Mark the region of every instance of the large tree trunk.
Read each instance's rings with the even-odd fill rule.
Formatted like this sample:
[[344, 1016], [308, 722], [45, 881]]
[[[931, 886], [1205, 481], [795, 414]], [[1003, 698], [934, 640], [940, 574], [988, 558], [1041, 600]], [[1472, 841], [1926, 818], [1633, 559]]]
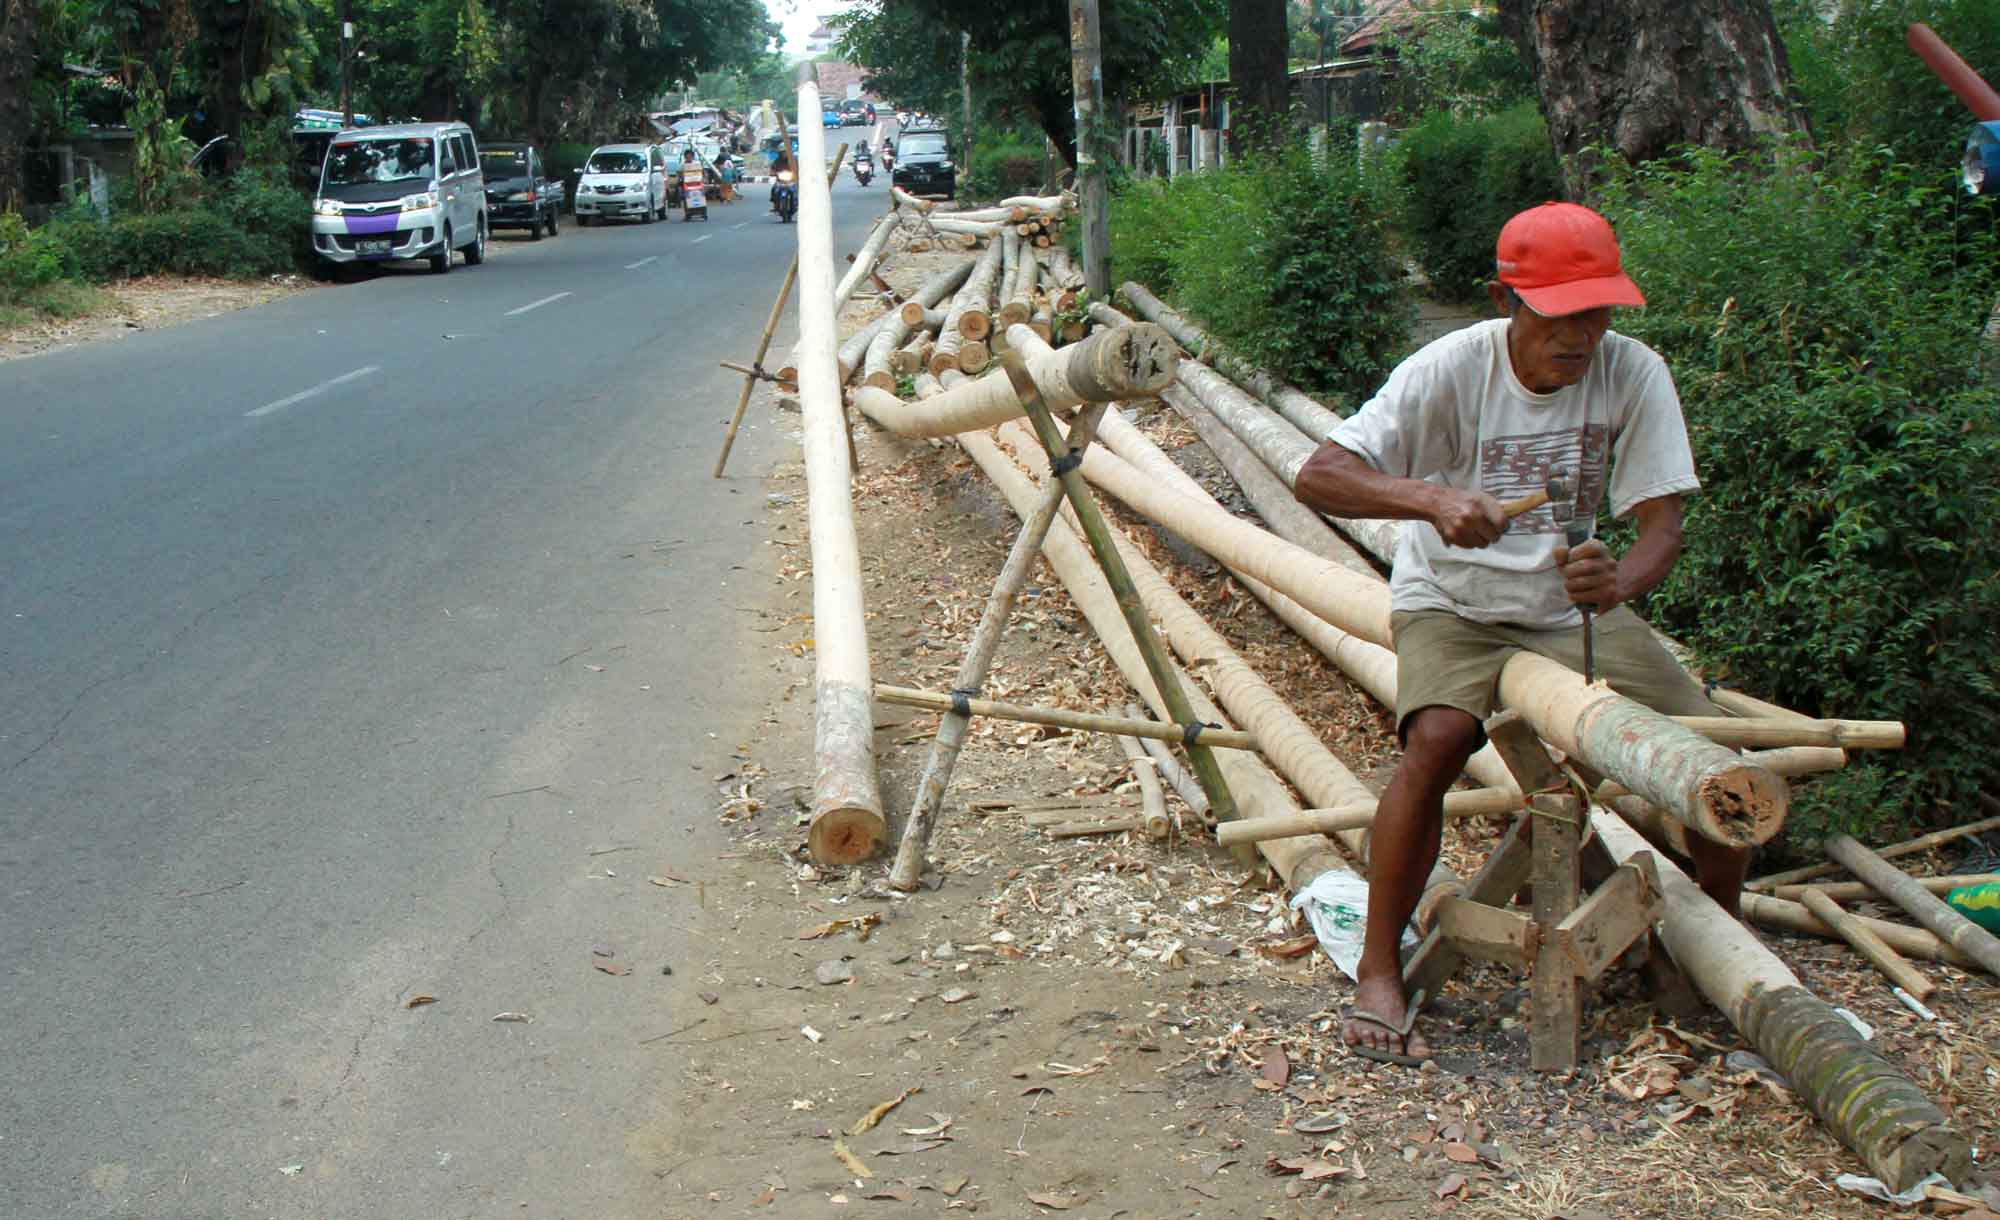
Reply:
[[37, 45], [37, 6], [33, 0], [0, 0], [0, 211], [17, 210], [25, 204], [25, 151], [31, 118], [29, 96]]
[[1233, 150], [1240, 150], [1246, 139], [1260, 143], [1275, 138], [1289, 111], [1288, 40], [1285, 0], [1229, 0], [1228, 15], [1229, 69], [1233, 97], [1230, 134]]
[[1749, 147], [1765, 136], [1808, 132], [1804, 113], [1788, 100], [1789, 66], [1767, 0], [1693, 0], [1663, 5], [1646, 0], [1505, 0], [1500, 7], [1503, 29], [1516, 41], [1531, 64], [1553, 145], [1572, 196], [1581, 194], [1593, 170], [1583, 150], [1606, 144], [1634, 162], [1657, 158], [1676, 145], [1701, 145], [1730, 151]]

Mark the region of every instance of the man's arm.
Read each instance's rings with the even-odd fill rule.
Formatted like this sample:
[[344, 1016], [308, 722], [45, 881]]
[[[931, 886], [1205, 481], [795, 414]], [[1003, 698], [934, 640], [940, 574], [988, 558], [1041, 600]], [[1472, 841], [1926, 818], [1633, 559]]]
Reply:
[[1351, 450], [1329, 442], [1321, 446], [1300, 469], [1294, 484], [1295, 499], [1312, 508], [1339, 517], [1428, 521], [1448, 544], [1467, 548], [1486, 547], [1498, 539], [1507, 527], [1504, 511], [1498, 499], [1481, 492], [1460, 490], [1431, 482], [1382, 474]]
[[1601, 613], [1652, 590], [1667, 576], [1682, 551], [1682, 496], [1675, 494], [1642, 501], [1634, 507], [1639, 536], [1622, 559], [1614, 560], [1602, 542], [1594, 537], [1572, 551], [1558, 544], [1554, 555], [1564, 574], [1565, 588], [1573, 603], [1590, 606]]

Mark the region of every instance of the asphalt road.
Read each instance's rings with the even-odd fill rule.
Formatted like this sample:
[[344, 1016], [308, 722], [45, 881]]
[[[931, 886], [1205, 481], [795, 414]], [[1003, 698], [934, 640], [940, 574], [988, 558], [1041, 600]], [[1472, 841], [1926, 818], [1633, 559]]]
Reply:
[[[488, 264], [437, 277], [416, 267], [159, 332], [0, 365], [0, 1123], [0, 1217], [652, 1217], [675, 1116], [703, 1101], [677, 1095], [681, 1051], [638, 1044], [688, 1021], [691, 889], [645, 881], [714, 829], [714, 777], [753, 728], [766, 692], [751, 606], [767, 593], [758, 473], [790, 451], [789, 425], [753, 417], [722, 481], [709, 475], [740, 381], [715, 361], [749, 356], [795, 244], [755, 187], [706, 222], [563, 229], [554, 241], [503, 233]], [[844, 172], [835, 196], [837, 250], [851, 251], [888, 201], [883, 178], [864, 191]], [[593, 969], [593, 946], [612, 949], [625, 978]]]

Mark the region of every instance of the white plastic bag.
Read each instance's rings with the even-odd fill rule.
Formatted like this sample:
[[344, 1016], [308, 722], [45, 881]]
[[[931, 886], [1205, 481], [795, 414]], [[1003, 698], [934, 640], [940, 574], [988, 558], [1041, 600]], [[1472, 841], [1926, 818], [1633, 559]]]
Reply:
[[[1369, 886], [1364, 878], [1343, 869], [1334, 869], [1323, 873], [1291, 899], [1292, 909], [1303, 909], [1321, 946], [1341, 971], [1355, 979], [1363, 949]], [[1419, 943], [1413, 932], [1405, 926], [1401, 944], [1406, 952]]]

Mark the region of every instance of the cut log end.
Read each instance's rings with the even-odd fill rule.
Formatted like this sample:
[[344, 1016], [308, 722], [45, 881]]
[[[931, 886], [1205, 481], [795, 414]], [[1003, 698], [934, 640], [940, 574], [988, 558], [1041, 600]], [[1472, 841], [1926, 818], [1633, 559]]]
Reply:
[[961, 314], [958, 328], [960, 335], [967, 340], [984, 340], [992, 333], [993, 327], [991, 316], [984, 310], [975, 308], [969, 308]]
[[1783, 780], [1761, 766], [1748, 762], [1715, 771], [1700, 782], [1697, 793], [1701, 806], [1709, 812], [1713, 825], [1700, 828], [1712, 838], [1735, 847], [1757, 846], [1773, 838], [1784, 825], [1788, 803], [1788, 790]]
[[865, 861], [876, 853], [886, 838], [886, 822], [880, 814], [865, 808], [845, 807], [826, 810], [813, 816], [808, 835], [808, 847], [814, 861], [822, 865], [849, 866]]
[[920, 301], [910, 301], [904, 303], [900, 309], [900, 319], [907, 326], [913, 329], [924, 325], [926, 320], [926, 309]]
[[1081, 370], [1071, 365], [1072, 380], [1107, 387], [1107, 391], [1089, 400], [1108, 400], [1129, 396], [1155, 395], [1172, 383], [1179, 362], [1178, 349], [1170, 334], [1158, 325], [1142, 323], [1108, 332], [1106, 340], [1095, 347], [1076, 350], [1092, 352], [1091, 367]]

